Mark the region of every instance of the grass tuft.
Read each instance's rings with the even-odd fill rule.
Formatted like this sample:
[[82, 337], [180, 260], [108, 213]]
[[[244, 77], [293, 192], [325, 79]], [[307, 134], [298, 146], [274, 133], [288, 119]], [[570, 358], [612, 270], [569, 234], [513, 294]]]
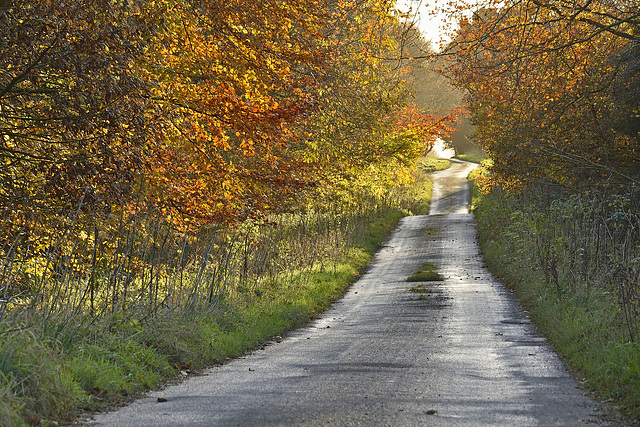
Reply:
[[437, 267], [430, 263], [426, 263], [411, 276], [407, 278], [407, 282], [415, 282], [438, 281], [442, 281], [445, 279], [436, 271]]
[[76, 403], [86, 401], [86, 397], [69, 370], [62, 362], [62, 353], [57, 342], [43, 341], [30, 330], [24, 330], [19, 333], [0, 335], [0, 406], [0, 425], [7, 426], [26, 424], [40, 424], [52, 420], [66, 420]]
[[428, 173], [447, 169], [450, 167], [451, 163], [448, 159], [441, 159], [433, 157], [423, 157], [419, 162], [418, 166], [421, 171]]
[[415, 282], [436, 281], [442, 281], [444, 280], [440, 274], [436, 272], [430, 271], [424, 272], [416, 273], [408, 278], [407, 279], [408, 282]]
[[410, 287], [410, 292], [422, 294], [426, 294], [431, 293], [431, 289], [430, 289], [424, 285], [418, 285], [411, 288]]

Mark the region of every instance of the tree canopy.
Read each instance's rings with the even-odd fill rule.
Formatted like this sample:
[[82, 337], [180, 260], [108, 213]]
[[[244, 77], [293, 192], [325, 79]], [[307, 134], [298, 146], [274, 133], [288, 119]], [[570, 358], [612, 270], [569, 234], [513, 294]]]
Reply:
[[476, 139], [493, 159], [494, 181], [520, 188], [528, 182], [549, 181], [557, 184], [602, 183], [614, 181], [637, 182], [640, 141], [640, 69], [639, 65], [640, 12], [635, 1], [610, 2], [597, 0], [585, 0], [576, 2], [554, 1], [518, 1], [489, 2], [474, 6], [474, 13], [460, 21], [460, 27], [447, 52], [451, 60], [447, 69], [448, 74], [456, 84], [465, 90], [467, 103], [477, 129]]
[[248, 219], [262, 220], [275, 213], [321, 206], [325, 200], [348, 204], [353, 190], [379, 192], [394, 184], [406, 182], [418, 156], [430, 147], [435, 137], [446, 133], [453, 116], [437, 117], [409, 106], [412, 92], [407, 80], [411, 62], [402, 53], [405, 29], [391, 0], [260, 0], [153, 0], [73, 0], [66, 2], [9, 0], [0, 4], [0, 193], [2, 245], [14, 247], [16, 242], [50, 251], [52, 234], [70, 229], [70, 221], [96, 227], [96, 234], [125, 213], [147, 210], [167, 219], [177, 228], [210, 224], [237, 225]]

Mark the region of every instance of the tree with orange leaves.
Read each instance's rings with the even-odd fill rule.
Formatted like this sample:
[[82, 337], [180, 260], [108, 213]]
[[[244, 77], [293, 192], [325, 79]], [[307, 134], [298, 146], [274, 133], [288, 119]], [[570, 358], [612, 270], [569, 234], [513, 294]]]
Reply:
[[[153, 147], [155, 162], [149, 178], [158, 205], [174, 219], [213, 222], [238, 223], [247, 218], [261, 218], [270, 213], [286, 211], [295, 205], [301, 189], [320, 188], [322, 198], [335, 185], [342, 188], [365, 171], [368, 175], [380, 165], [379, 174], [389, 175], [389, 167], [405, 167], [415, 160], [421, 148], [386, 137], [396, 131], [387, 118], [406, 102], [408, 90], [394, 32], [400, 27], [392, 2], [385, 0], [350, 1], [256, 2], [237, 0], [229, 2], [166, 2], [166, 30], [142, 63], [146, 81], [155, 81], [154, 98], [159, 106], [157, 122], [163, 123], [157, 144]], [[316, 197], [312, 190], [304, 193], [307, 200]]]
[[[119, 2], [74, 0], [63, 4], [47, 1], [6, 2], [0, 7], [3, 49], [0, 55], [0, 142], [0, 201], [3, 207], [2, 231], [22, 233], [27, 241], [65, 229], [70, 221], [110, 221], [128, 210], [154, 209], [177, 225], [232, 224], [291, 209], [304, 199], [326, 196], [334, 187], [342, 191], [362, 174], [375, 186], [372, 176], [387, 177], [400, 170], [402, 179], [427, 140], [425, 126], [411, 127], [424, 138], [397, 131], [393, 117], [405, 106], [410, 91], [405, 81], [406, 66], [398, 52], [398, 17], [389, 0], [219, 1], [168, 0]], [[52, 246], [47, 237], [38, 247]]]
[[[135, 278], [151, 258], [132, 256], [133, 247], [150, 245], [150, 230], [162, 230], [164, 244], [176, 245], [178, 240], [209, 226], [229, 230], [246, 222], [270, 222], [275, 214], [297, 210], [356, 208], [364, 200], [374, 200], [378, 207], [390, 188], [409, 181], [418, 156], [430, 147], [434, 137], [448, 131], [444, 120], [407, 106], [411, 90], [406, 80], [407, 60], [398, 50], [403, 28], [390, 0], [260, 0], [156, 0], [152, 1], [74, 0], [63, 2], [26, 0], [0, 3], [0, 163], [0, 259], [6, 271], [0, 284], [0, 312], [15, 302], [39, 309], [61, 292], [76, 301], [78, 311], [94, 314], [100, 297], [107, 304], [126, 304], [127, 295], [144, 300], [153, 293], [151, 282]], [[116, 269], [123, 282], [103, 278], [109, 268]]]
[[239, 0], [227, 2], [166, 2], [165, 30], [144, 59], [141, 67], [148, 81], [155, 82], [153, 98], [158, 104], [156, 121], [162, 124], [157, 142], [152, 149], [155, 157], [149, 180], [159, 206], [174, 219], [191, 219], [195, 221], [236, 223], [250, 217], [258, 217], [267, 212], [277, 212], [299, 187], [309, 184], [308, 167], [289, 148], [300, 137], [295, 130], [296, 121], [309, 114], [314, 107], [314, 70], [324, 63], [316, 46], [320, 37], [318, 30], [321, 16], [315, 3], [253, 2]]
[[446, 52], [453, 58], [447, 70], [454, 82], [466, 90], [466, 100], [477, 128], [477, 140], [494, 160], [494, 179], [515, 187], [521, 187], [527, 182], [543, 180], [565, 185], [590, 182], [637, 181], [640, 146], [638, 119], [640, 110], [638, 92], [640, 85], [637, 42], [640, 37], [640, 13], [633, 2], [616, 2], [589, 1], [576, 3], [511, 1], [504, 4], [489, 4], [475, 12], [471, 18], [462, 20], [458, 34]]

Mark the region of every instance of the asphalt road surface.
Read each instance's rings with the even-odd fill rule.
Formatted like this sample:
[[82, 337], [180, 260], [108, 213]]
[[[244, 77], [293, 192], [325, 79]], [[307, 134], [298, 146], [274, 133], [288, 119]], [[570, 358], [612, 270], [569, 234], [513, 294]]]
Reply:
[[[474, 217], [468, 213], [468, 192], [464, 178], [472, 166], [456, 161], [449, 171], [437, 174], [431, 215], [404, 218], [374, 258], [368, 270], [323, 317], [274, 344], [181, 383], [150, 394], [117, 411], [96, 416], [91, 424], [103, 426], [260, 426], [283, 425], [336, 426], [467, 426], [602, 425], [597, 405], [582, 394], [576, 382], [534, 328], [509, 291], [486, 271], [477, 247]], [[434, 264], [445, 281], [412, 283], [405, 280], [426, 262]]]

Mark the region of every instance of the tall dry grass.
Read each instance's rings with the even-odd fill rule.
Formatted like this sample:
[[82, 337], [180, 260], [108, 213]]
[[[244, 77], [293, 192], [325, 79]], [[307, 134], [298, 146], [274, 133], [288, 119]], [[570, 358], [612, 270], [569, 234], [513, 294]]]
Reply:
[[[25, 245], [25, 228], [18, 228], [1, 240], [0, 301], [0, 335], [34, 325], [46, 335], [58, 335], [65, 325], [93, 319], [136, 318], [142, 327], [177, 310], [204, 313], [213, 309], [221, 299], [231, 294], [251, 293], [263, 282], [281, 282], [288, 273], [304, 271], [324, 259], [335, 258], [357, 235], [353, 230], [363, 229], [374, 214], [389, 205], [363, 206], [349, 212], [332, 212], [280, 215], [268, 224], [246, 223], [238, 227], [206, 226], [194, 231], [178, 230], [162, 217], [146, 212], [121, 216], [107, 224], [78, 216], [70, 217], [67, 227], [50, 238], [51, 244], [43, 250], [35, 247], [36, 242]], [[57, 330], [49, 330], [49, 324]]]

